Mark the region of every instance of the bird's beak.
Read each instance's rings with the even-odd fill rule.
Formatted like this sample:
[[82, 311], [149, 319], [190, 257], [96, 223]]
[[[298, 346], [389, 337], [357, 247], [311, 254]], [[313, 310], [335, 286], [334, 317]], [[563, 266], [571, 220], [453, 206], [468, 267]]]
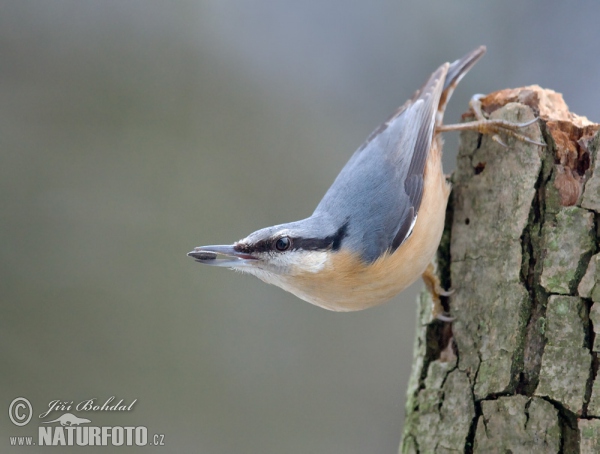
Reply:
[[233, 267], [248, 265], [257, 260], [257, 258], [249, 254], [236, 251], [233, 245], [212, 245], [208, 246], [197, 247], [187, 255], [195, 259], [197, 262], [216, 266]]

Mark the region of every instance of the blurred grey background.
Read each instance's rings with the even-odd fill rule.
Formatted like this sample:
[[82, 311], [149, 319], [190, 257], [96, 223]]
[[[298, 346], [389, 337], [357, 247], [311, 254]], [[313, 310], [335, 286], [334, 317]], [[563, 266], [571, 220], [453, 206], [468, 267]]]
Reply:
[[[161, 2], [148, 0], [4, 1], [0, 1], [0, 71], [1, 299], [0, 452], [27, 452], [9, 446], [8, 436], [37, 434], [39, 416], [53, 399], [78, 402], [89, 398], [138, 400], [130, 414], [75, 413], [101, 425], [147, 425], [149, 432], [165, 434], [166, 447], [138, 449], [174, 453], [392, 453], [397, 450], [403, 422], [405, 390], [411, 363], [417, 284], [386, 305], [359, 313], [335, 314], [315, 307], [254, 278], [196, 264], [184, 255], [196, 245], [231, 243], [258, 228], [308, 216], [348, 158], [372, 130], [417, 89], [439, 64], [456, 59], [479, 44], [488, 45], [488, 54], [463, 81], [450, 105], [446, 122], [457, 122], [472, 94], [536, 83], [563, 93], [572, 111], [599, 121], [600, 45], [600, 5], [595, 1], [461, 1], [274, 1], [210, 0]], [[34, 420], [22, 429], [9, 423], [7, 408], [17, 396], [27, 397], [34, 406]], [[457, 138], [449, 134], [445, 151], [445, 170], [453, 170]], [[116, 448], [98, 448], [103, 452], [122, 451]]]

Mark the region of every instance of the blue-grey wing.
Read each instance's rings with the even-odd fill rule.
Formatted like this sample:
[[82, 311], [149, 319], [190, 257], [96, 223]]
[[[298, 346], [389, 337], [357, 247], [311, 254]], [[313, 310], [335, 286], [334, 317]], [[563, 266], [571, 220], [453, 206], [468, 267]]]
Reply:
[[342, 246], [359, 253], [366, 262], [374, 261], [385, 251], [394, 250], [409, 237], [417, 217], [423, 193], [424, 171], [433, 138], [437, 111], [448, 69], [447, 63], [436, 70], [421, 89], [383, 124], [371, 134], [367, 140], [355, 153], [340, 173], [315, 210], [314, 215], [327, 216], [334, 225], [347, 223], [347, 234]]

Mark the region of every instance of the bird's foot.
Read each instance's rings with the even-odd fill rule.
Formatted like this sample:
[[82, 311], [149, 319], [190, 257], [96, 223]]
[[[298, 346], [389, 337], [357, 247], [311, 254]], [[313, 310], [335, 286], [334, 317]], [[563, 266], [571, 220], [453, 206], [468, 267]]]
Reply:
[[422, 275], [423, 280], [427, 289], [431, 296], [433, 304], [432, 307], [432, 316], [436, 319], [446, 322], [452, 322], [454, 319], [444, 308], [441, 301], [441, 297], [447, 297], [454, 293], [454, 290], [446, 290], [442, 287], [438, 276], [436, 272], [434, 264], [430, 263]]
[[539, 116], [529, 121], [520, 123], [515, 123], [505, 120], [492, 120], [485, 118], [482, 110], [481, 101], [483, 95], [477, 94], [472, 97], [469, 104], [474, 113], [476, 120], [459, 124], [447, 125], [439, 125], [436, 129], [437, 132], [455, 131], [462, 131], [467, 130], [476, 131], [482, 134], [490, 135], [492, 139], [504, 147], [508, 145], [500, 138], [499, 133], [505, 134], [523, 142], [545, 147], [547, 145], [537, 141], [519, 132], [539, 120]]

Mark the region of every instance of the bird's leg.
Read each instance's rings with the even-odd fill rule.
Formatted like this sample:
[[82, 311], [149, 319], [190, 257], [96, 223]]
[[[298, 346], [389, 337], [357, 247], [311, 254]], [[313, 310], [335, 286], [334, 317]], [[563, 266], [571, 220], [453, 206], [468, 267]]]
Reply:
[[485, 118], [482, 111], [481, 102], [482, 94], [476, 94], [471, 99], [469, 104], [474, 113], [476, 120], [459, 124], [447, 125], [440, 125], [436, 127], [436, 132], [457, 131], [469, 130], [476, 131], [482, 134], [491, 135], [493, 140], [505, 147], [507, 147], [498, 134], [501, 132], [521, 141], [532, 144], [542, 146], [546, 146], [544, 143], [536, 141], [524, 135], [518, 131], [538, 121], [538, 117], [526, 122], [520, 123], [515, 123], [504, 120], [492, 120]]
[[434, 264], [430, 263], [422, 274], [422, 278], [426, 287], [430, 294], [433, 302], [432, 311], [433, 317], [441, 321], [450, 322], [454, 320], [445, 310], [441, 302], [441, 296], [450, 296], [453, 292], [452, 290], [448, 291], [442, 287], [438, 276], [436, 272]]

